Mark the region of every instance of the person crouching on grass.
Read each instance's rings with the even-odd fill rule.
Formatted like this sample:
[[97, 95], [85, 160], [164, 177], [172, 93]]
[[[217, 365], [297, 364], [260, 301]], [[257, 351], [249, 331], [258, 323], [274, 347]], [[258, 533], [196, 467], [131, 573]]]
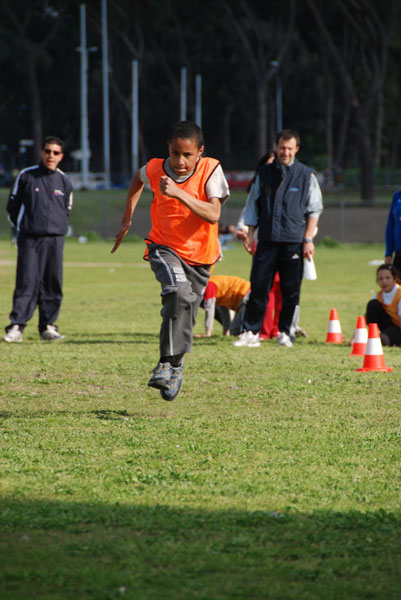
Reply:
[[191, 351], [194, 326], [198, 309], [209, 278], [210, 268], [219, 258], [218, 225], [222, 205], [229, 197], [229, 188], [219, 161], [202, 155], [204, 147], [202, 130], [192, 121], [180, 121], [174, 125], [168, 140], [169, 157], [165, 159], [152, 159], [135, 173], [129, 187], [121, 228], [115, 239], [112, 254], [116, 251], [130, 228], [133, 214], [146, 183], [150, 184], [153, 194], [151, 209], [151, 230], [145, 241], [147, 245], [144, 258], [149, 261], [156, 278], [161, 285], [162, 319], [159, 342], [160, 346], [160, 359], [147, 385], [159, 390], [165, 400], [173, 400], [181, 389], [184, 354]]
[[390, 264], [383, 264], [376, 270], [376, 279], [381, 290], [367, 303], [366, 316], [367, 323], [377, 323], [380, 333], [381, 341], [384, 346], [401, 346], [401, 287], [396, 281], [399, 277], [398, 271]]

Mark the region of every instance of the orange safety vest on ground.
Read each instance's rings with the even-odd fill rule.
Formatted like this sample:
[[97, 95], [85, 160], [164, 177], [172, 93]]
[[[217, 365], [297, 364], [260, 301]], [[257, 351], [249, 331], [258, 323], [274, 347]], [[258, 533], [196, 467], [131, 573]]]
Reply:
[[[160, 190], [160, 178], [168, 174], [164, 169], [165, 159], [151, 159], [148, 163], [146, 169], [153, 195], [153, 201], [151, 207], [152, 228], [145, 243], [154, 243], [167, 246], [172, 249], [188, 264], [199, 265], [203, 264], [208, 265], [213, 264], [220, 258], [220, 248], [218, 238], [218, 223], [210, 224], [194, 213], [177, 199], [162, 194]], [[219, 164], [216, 159], [202, 157], [198, 161], [192, 175], [183, 183], [175, 183], [193, 197], [203, 201], [208, 201], [206, 193], [206, 183]], [[147, 250], [144, 257], [147, 258]]]
[[394, 324], [399, 325], [400, 321], [398, 313], [398, 305], [401, 300], [401, 287], [396, 283], [397, 290], [391, 303], [387, 305], [383, 303], [383, 290], [379, 291], [376, 295], [377, 300], [381, 303], [386, 312], [388, 313], [392, 320]]
[[[209, 280], [209, 283], [216, 286], [216, 290], [215, 294], [216, 300], [216, 304], [220, 306], [224, 306], [232, 310], [238, 310], [239, 305], [250, 289], [250, 282], [236, 276], [212, 275]], [[207, 299], [207, 287], [206, 289], [204, 298]]]

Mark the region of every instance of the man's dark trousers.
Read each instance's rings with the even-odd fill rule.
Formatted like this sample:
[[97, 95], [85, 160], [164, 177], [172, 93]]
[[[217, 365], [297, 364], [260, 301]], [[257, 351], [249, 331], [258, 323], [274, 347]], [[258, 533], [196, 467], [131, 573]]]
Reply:
[[45, 331], [47, 324], [53, 324], [57, 319], [60, 310], [62, 299], [62, 276], [64, 240], [64, 236], [44, 236], [36, 237], [20, 234], [18, 241], [18, 257], [16, 279], [16, 284], [13, 297], [13, 308], [10, 314], [10, 327], [16, 323], [23, 330], [27, 322], [32, 316], [37, 305], [39, 310], [39, 332]]
[[294, 243], [278, 242], [269, 242], [259, 241], [253, 261], [251, 273], [251, 292], [246, 308], [243, 326], [243, 330], [257, 333], [261, 329], [265, 312], [268, 297], [276, 271], [279, 272], [282, 297], [282, 307], [278, 326], [280, 331], [290, 334], [295, 313], [299, 305], [300, 291], [303, 273], [303, 244], [298, 242]]

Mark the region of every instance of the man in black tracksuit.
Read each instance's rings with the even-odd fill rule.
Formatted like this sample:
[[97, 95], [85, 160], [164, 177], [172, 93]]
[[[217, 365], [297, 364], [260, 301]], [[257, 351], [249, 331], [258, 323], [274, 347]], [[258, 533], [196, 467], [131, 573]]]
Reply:
[[15, 288], [13, 298], [13, 306], [10, 316], [10, 323], [6, 328], [6, 334], [2, 339], [7, 342], [23, 342], [22, 332], [37, 306], [39, 310], [39, 331], [41, 340], [56, 341], [63, 338], [54, 324], [58, 316], [62, 300], [62, 277], [64, 237], [68, 230], [68, 216], [72, 206], [72, 185], [68, 178], [57, 166], [63, 158], [63, 142], [58, 138], [52, 136], [45, 138], [42, 146], [40, 164], [20, 171], [12, 188], [7, 206], [10, 223], [18, 232], [18, 256]]

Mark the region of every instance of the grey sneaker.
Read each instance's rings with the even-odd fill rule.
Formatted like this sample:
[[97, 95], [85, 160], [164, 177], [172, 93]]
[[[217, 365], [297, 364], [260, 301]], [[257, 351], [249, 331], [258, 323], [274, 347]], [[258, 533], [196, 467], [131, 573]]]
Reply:
[[18, 325], [13, 325], [7, 332], [5, 336], [3, 336], [2, 340], [8, 343], [18, 343], [23, 342], [23, 336], [21, 331], [20, 330]]
[[291, 347], [293, 346], [293, 342], [291, 340], [289, 335], [284, 332], [281, 332], [278, 338], [278, 344], [281, 346], [287, 347]]
[[153, 374], [148, 383], [148, 386], [153, 387], [157, 389], [164, 390], [168, 390], [171, 377], [171, 373], [172, 369], [170, 362], [163, 363], [159, 362], [157, 366], [154, 370]]
[[182, 383], [183, 364], [179, 365], [181, 366], [171, 368], [171, 375], [169, 383], [168, 389], [160, 389], [160, 393], [163, 399], [170, 401], [175, 399], [179, 393], [181, 389]]
[[251, 331], [244, 331], [239, 337], [239, 339], [234, 342], [233, 341], [233, 346], [240, 347], [238, 346], [255, 347], [259, 347], [260, 345], [259, 334], [257, 333], [255, 334]]
[[52, 325], [47, 325], [45, 330], [40, 333], [40, 339], [43, 341], [59, 341], [65, 338], [63, 335], [59, 334], [56, 327]]

